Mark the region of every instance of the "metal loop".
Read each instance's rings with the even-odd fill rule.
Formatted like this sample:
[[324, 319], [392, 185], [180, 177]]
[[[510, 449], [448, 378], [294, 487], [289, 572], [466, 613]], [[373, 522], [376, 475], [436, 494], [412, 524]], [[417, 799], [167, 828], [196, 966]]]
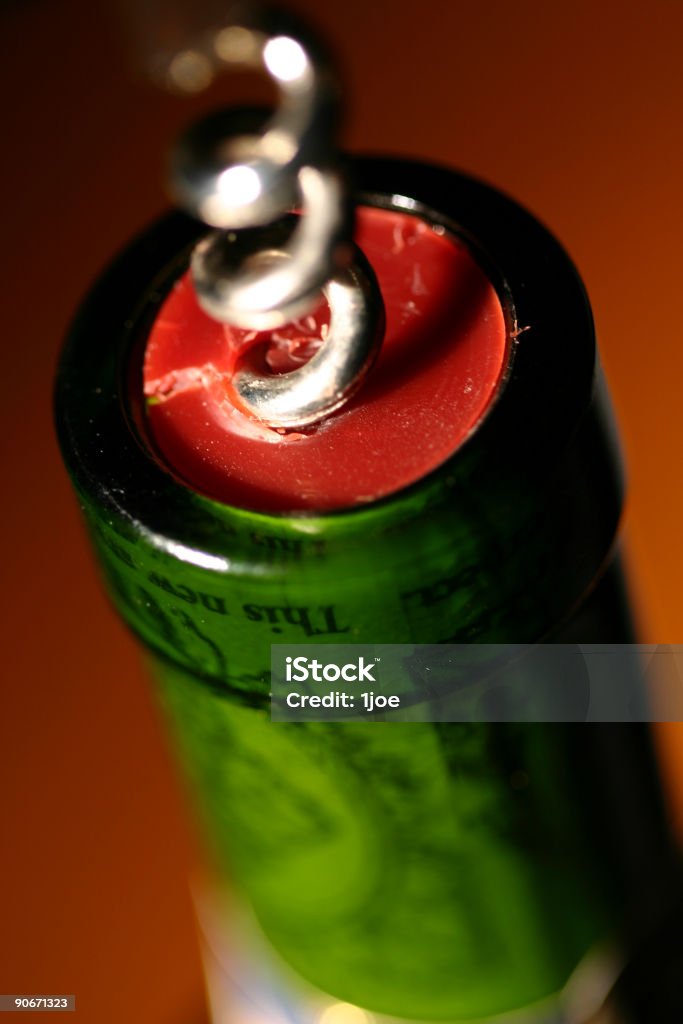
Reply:
[[355, 248], [352, 266], [338, 272], [322, 289], [330, 308], [330, 322], [328, 336], [316, 354], [303, 366], [289, 373], [260, 375], [250, 370], [240, 370], [233, 376], [232, 383], [240, 404], [252, 414], [271, 426], [291, 429], [311, 424], [338, 409], [359, 387], [378, 354], [384, 330], [384, 307], [374, 273], [359, 249]]
[[247, 329], [264, 330], [273, 329], [291, 321], [309, 310], [324, 284], [349, 257], [350, 247], [343, 244], [347, 219], [343, 189], [338, 175], [304, 166], [299, 173], [303, 209], [287, 242], [279, 247], [280, 255], [271, 261], [265, 232], [258, 232], [258, 253], [248, 253], [246, 233], [212, 233], [195, 248], [191, 262], [192, 275], [198, 299], [203, 309], [216, 319]]
[[[232, 382], [241, 405], [272, 426], [288, 428], [309, 424], [338, 408], [359, 385], [379, 349], [384, 321], [382, 298], [372, 270], [351, 241], [350, 207], [336, 163], [335, 139], [338, 117], [338, 92], [327, 57], [301, 26], [279, 12], [256, 8], [204, 39], [203, 52], [213, 69], [234, 64], [263, 67], [279, 90], [280, 102], [272, 118], [250, 109], [211, 117], [190, 130], [179, 143], [172, 158], [171, 183], [177, 198], [192, 213], [217, 229], [197, 245], [191, 258], [191, 273], [200, 306], [215, 319], [253, 331], [275, 330], [310, 311], [323, 291], [332, 311], [329, 335], [309, 363], [292, 373], [262, 377], [245, 371], [237, 374]], [[301, 216], [286, 215], [300, 207]]]
[[324, 166], [333, 151], [333, 140], [338, 120], [338, 92], [325, 55], [317, 41], [306, 38], [302, 28], [291, 19], [273, 11], [256, 11], [213, 33], [202, 46], [215, 71], [223, 67], [247, 66], [264, 69], [278, 89], [281, 102], [271, 118], [256, 126], [238, 118], [231, 126], [229, 113], [209, 118], [192, 127], [180, 140], [171, 157], [171, 188], [180, 203], [204, 222], [218, 228], [237, 229], [268, 223], [295, 205], [297, 172], [306, 165]]

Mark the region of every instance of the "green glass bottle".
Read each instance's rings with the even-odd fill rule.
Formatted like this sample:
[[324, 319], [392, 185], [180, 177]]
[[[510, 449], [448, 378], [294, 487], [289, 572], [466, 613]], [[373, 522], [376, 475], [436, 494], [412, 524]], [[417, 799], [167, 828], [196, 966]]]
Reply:
[[[489, 413], [454, 455], [425, 479], [383, 500], [332, 513], [267, 514], [221, 504], [179, 481], [163, 463], [146, 427], [140, 368], [146, 338], [163, 299], [184, 269], [200, 227], [177, 213], [160, 222], [120, 257], [87, 298], [60, 363], [56, 413], [61, 445], [111, 597], [118, 611], [153, 656], [160, 694], [215, 855], [252, 906], [273, 948], [307, 981], [339, 999], [393, 1017], [426, 1021], [476, 1021], [543, 1004], [557, 996], [581, 961], [603, 942], [627, 945], [642, 903], [670, 877], [673, 861], [645, 731], [639, 727], [441, 723], [272, 723], [269, 710], [270, 643], [525, 643], [559, 640], [624, 642], [632, 639], [614, 552], [623, 488], [600, 390], [591, 313], [579, 279], [561, 248], [532, 217], [500, 193], [450, 171], [392, 160], [358, 160], [353, 167], [361, 200], [385, 208], [409, 196], [415, 217], [438, 215], [478, 248], [516, 324], [533, 328], [512, 341], [508, 377]], [[615, 797], [624, 765], [637, 780], [626, 809]]]

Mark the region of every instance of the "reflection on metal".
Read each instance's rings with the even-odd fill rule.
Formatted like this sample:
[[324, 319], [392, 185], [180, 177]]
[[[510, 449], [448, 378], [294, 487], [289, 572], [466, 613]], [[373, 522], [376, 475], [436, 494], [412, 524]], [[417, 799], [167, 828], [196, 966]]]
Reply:
[[232, 383], [242, 405], [255, 416], [274, 427], [293, 428], [313, 423], [339, 408], [361, 384], [376, 357], [381, 343], [384, 318], [379, 291], [370, 268], [359, 251], [353, 266], [339, 272], [322, 289], [330, 308], [330, 323], [327, 339], [312, 358], [301, 367], [285, 374], [263, 374], [242, 370], [235, 374]]

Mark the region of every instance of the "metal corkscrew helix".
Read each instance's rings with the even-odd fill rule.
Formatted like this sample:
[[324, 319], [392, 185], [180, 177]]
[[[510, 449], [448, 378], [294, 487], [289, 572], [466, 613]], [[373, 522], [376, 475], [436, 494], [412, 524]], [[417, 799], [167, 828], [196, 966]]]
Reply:
[[317, 42], [288, 16], [270, 9], [244, 7], [223, 27], [211, 31], [200, 44], [214, 71], [233, 66], [264, 68], [279, 90], [279, 105], [268, 119], [250, 110], [222, 112], [194, 125], [180, 140], [171, 157], [171, 188], [181, 205], [215, 229], [196, 246], [191, 259], [191, 275], [200, 305], [212, 317], [240, 328], [262, 331], [278, 328], [311, 311], [324, 295], [330, 308], [329, 331], [319, 350], [304, 366], [284, 374], [263, 374], [238, 369], [231, 383], [243, 407], [273, 427], [292, 428], [311, 424], [339, 408], [358, 388], [380, 349], [384, 323], [384, 308], [374, 272], [351, 238], [352, 216], [334, 144], [340, 99], [329, 61]]

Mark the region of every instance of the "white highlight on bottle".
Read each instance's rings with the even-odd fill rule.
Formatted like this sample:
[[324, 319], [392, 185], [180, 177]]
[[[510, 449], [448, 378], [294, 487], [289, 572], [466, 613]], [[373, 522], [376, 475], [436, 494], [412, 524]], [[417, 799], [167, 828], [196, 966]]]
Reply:
[[318, 1019], [317, 1024], [375, 1024], [376, 1018], [371, 1014], [357, 1007], [347, 1003], [335, 1003], [324, 1010]]

